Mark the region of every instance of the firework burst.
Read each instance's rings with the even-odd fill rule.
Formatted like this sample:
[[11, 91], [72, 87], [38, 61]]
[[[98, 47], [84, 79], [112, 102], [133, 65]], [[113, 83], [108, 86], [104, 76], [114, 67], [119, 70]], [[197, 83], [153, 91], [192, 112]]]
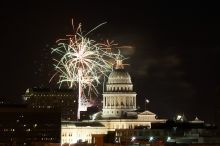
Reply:
[[78, 109], [77, 118], [80, 119], [80, 111], [85, 111], [88, 105], [86, 96], [85, 91], [89, 91], [87, 95], [91, 95], [91, 92], [98, 93], [96, 87], [100, 84], [100, 80], [102, 76], [106, 76], [108, 72], [112, 70], [112, 60], [114, 60], [117, 54], [112, 53], [112, 46], [116, 45], [113, 41], [111, 42], [107, 40], [106, 43], [99, 43], [87, 37], [90, 33], [105, 23], [102, 23], [84, 35], [82, 32], [82, 27], [80, 23], [75, 31], [74, 26], [72, 23], [74, 31], [73, 35], [66, 35], [66, 39], [59, 39], [57, 42], [57, 47], [52, 49], [52, 53], [56, 53], [56, 58], [54, 58], [55, 63], [54, 65], [56, 72], [52, 78], [56, 75], [58, 75], [59, 79], [58, 83], [61, 87], [65, 83], [71, 88], [74, 86], [78, 86]]

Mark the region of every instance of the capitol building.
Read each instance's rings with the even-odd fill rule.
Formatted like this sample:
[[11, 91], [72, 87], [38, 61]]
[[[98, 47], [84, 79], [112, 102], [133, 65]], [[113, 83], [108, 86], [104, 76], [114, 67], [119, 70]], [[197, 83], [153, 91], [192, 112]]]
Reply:
[[136, 103], [136, 95], [137, 95], [135, 91], [133, 91], [133, 86], [132, 82], [131, 77], [127, 71], [125, 70], [121, 60], [117, 60], [116, 65], [114, 69], [110, 74], [107, 81], [105, 90], [103, 93], [103, 107], [102, 111], [98, 112], [99, 113], [94, 114], [92, 120], [76, 121], [63, 121], [61, 127], [61, 140], [62, 144], [67, 143], [72, 144], [70, 143], [75, 143], [79, 141], [85, 141], [91, 143], [92, 139], [92, 134], [106, 134], [110, 131], [114, 131], [117, 129], [132, 129], [136, 126], [147, 126], [150, 130], [151, 126], [151, 123], [164, 123], [168, 120], [164, 119], [157, 119], [156, 114], [152, 112], [147, 110], [143, 112], [137, 112]]

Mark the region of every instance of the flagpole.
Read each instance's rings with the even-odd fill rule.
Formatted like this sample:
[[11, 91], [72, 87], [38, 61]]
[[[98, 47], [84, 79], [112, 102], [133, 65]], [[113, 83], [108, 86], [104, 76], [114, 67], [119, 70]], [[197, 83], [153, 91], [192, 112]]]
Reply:
[[147, 103], [151, 102], [146, 98], [145, 99], [145, 112], [147, 109]]

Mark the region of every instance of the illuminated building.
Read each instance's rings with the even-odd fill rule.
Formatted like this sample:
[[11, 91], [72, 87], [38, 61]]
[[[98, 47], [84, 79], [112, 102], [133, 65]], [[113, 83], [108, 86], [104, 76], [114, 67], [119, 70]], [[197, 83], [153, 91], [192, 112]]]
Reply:
[[62, 122], [62, 130], [61, 134], [62, 140], [62, 144], [69, 143], [85, 142], [91, 143], [91, 138], [92, 134], [106, 134], [108, 130], [108, 128], [104, 126], [104, 125], [99, 122], [94, 121], [86, 122], [69, 121], [67, 122]]
[[18, 106], [12, 105], [14, 106], [0, 107], [0, 144], [7, 146], [8, 145], [31, 145], [31, 143], [35, 142], [56, 143], [60, 143], [60, 139], [61, 119], [60, 112], [55, 109], [28, 109], [26, 106], [22, 105], [16, 105]]
[[[74, 143], [78, 141], [87, 141], [90, 143], [92, 140], [91, 134], [106, 134], [110, 131], [114, 131], [117, 129], [132, 129], [136, 126], [145, 126], [149, 128], [151, 127], [151, 123], [165, 123], [167, 119], [157, 119], [155, 114], [149, 111], [146, 111], [139, 113], [136, 110], [136, 94], [133, 90], [133, 85], [129, 73], [124, 70], [122, 62], [118, 59], [116, 67], [110, 74], [106, 86], [106, 92], [103, 93], [103, 111], [98, 113], [94, 114], [92, 120], [83, 121], [78, 123], [74, 122], [70, 123], [62, 122], [61, 131], [61, 138], [62, 144], [67, 143]], [[98, 126], [90, 125], [90, 123], [95, 123], [99, 123]]]
[[75, 95], [74, 94], [73, 90], [67, 89], [57, 89], [37, 88], [29, 88], [23, 96], [24, 101], [25, 101], [29, 108], [38, 109], [56, 109], [61, 110], [61, 116], [62, 120], [74, 120], [76, 119], [77, 111], [77, 99]]
[[132, 112], [136, 110], [136, 94], [137, 93], [133, 92], [133, 84], [132, 84], [130, 75], [123, 69], [122, 61], [121, 63], [118, 59], [118, 61], [115, 70], [109, 74], [108, 81], [106, 85], [106, 92], [103, 93], [103, 112], [102, 117], [105, 118], [119, 118], [129, 116], [128, 113], [128, 112]]

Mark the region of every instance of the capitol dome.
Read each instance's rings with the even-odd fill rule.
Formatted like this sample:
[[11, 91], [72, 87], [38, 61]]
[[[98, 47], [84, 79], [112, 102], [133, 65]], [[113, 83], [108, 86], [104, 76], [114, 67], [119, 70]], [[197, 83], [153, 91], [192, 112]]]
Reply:
[[131, 83], [131, 78], [128, 72], [127, 72], [123, 69], [115, 69], [114, 71], [110, 73], [108, 80], [108, 84], [131, 84], [132, 82]]
[[125, 71], [122, 63], [122, 60], [117, 60], [115, 69], [111, 72], [108, 78], [108, 83], [107, 81], [106, 87], [108, 92], [118, 92], [131, 91], [133, 90], [133, 86], [130, 75], [129, 74], [126, 70]]

